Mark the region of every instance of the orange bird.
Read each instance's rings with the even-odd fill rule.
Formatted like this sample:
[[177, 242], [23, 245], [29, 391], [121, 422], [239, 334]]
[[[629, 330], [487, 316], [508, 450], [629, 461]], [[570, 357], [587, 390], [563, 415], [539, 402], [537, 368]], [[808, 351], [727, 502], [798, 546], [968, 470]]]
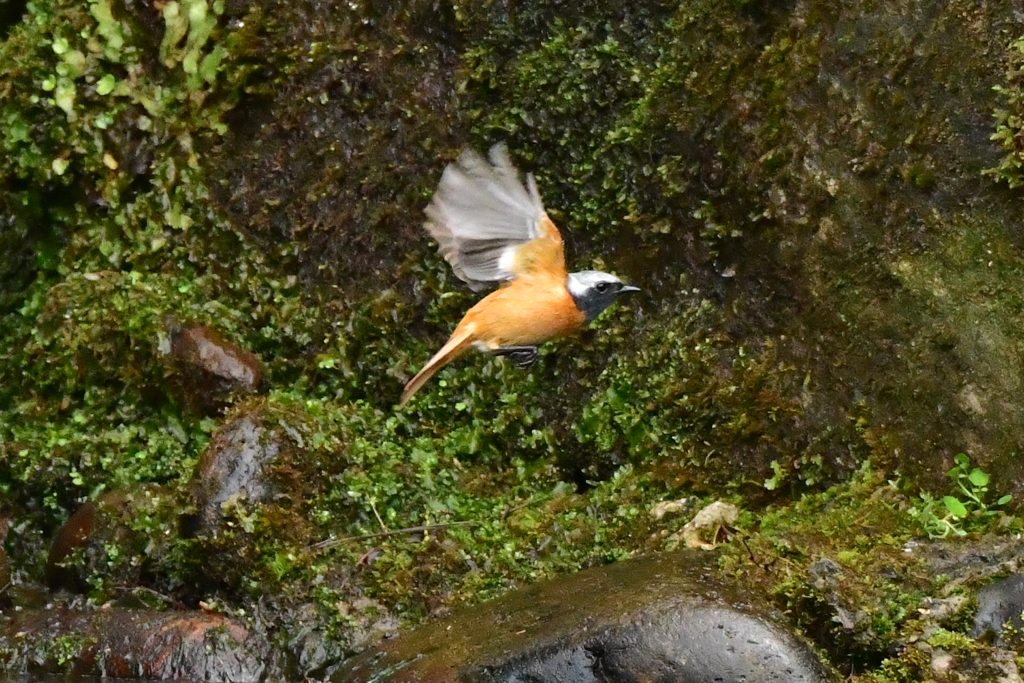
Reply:
[[585, 326], [622, 294], [640, 291], [607, 273], [592, 270], [567, 273], [561, 235], [545, 211], [532, 174], [527, 174], [525, 188], [503, 145], [492, 146], [488, 160], [469, 148], [445, 169], [432, 201], [426, 210], [426, 228], [457, 276], [477, 292], [498, 282], [505, 285], [485, 297], [468, 311], [447, 342], [406, 385], [398, 407], [402, 407], [435, 373], [470, 348], [510, 357], [519, 367], [530, 367], [538, 358], [537, 344], [570, 334]]

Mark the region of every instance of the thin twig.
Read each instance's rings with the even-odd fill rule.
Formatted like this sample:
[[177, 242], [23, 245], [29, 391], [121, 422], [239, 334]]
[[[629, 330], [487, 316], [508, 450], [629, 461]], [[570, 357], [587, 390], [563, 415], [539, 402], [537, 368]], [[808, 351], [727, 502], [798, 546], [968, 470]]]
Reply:
[[387, 526], [383, 521], [375, 505], [375, 502], [372, 498], [370, 501], [371, 508], [384, 533], [390, 532]]
[[134, 593], [143, 592], [151, 595], [163, 601], [168, 604], [175, 605], [181, 602], [169, 596], [147, 587], [141, 586], [129, 586], [124, 584], [112, 586], [116, 590], [120, 590], [126, 592]]
[[527, 497], [527, 500], [518, 505], [505, 509], [502, 513], [502, 519], [506, 519], [513, 513], [537, 503], [543, 502], [546, 498], [551, 498], [553, 494], [546, 492], [541, 492]]
[[431, 531], [442, 529], [453, 526], [473, 526], [481, 524], [475, 521], [456, 521], [458, 522], [443, 523], [410, 527], [392, 531], [387, 531], [351, 536], [338, 539], [328, 539], [314, 544], [309, 547], [312, 549], [323, 549], [333, 547], [347, 542], [392, 536], [401, 534]]

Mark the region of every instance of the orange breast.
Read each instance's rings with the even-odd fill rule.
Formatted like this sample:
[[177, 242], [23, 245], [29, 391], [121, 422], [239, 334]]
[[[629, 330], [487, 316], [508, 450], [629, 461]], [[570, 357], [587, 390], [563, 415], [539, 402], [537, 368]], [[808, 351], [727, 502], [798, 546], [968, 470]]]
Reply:
[[476, 326], [475, 338], [492, 348], [499, 346], [535, 345], [556, 337], [564, 336], [577, 330], [584, 322], [585, 316], [577, 307], [566, 287], [564, 278], [524, 275], [512, 281], [509, 285], [490, 294], [468, 311], [460, 326], [474, 322]]

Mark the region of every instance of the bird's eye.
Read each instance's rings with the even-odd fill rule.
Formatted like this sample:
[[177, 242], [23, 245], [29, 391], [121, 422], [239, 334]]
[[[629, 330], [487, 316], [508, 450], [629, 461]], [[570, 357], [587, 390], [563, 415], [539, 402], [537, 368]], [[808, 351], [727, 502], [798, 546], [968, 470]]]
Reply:
[[605, 293], [608, 289], [610, 285], [606, 282], [600, 282], [595, 285], [596, 292], [601, 293]]

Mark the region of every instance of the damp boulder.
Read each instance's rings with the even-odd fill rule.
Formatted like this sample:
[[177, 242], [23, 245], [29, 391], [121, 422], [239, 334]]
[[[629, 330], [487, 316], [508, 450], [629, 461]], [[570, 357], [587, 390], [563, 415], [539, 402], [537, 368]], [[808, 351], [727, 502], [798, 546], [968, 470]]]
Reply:
[[308, 415], [282, 406], [270, 405], [261, 397], [247, 401], [230, 412], [201, 455], [188, 486], [192, 511], [183, 517], [182, 532], [186, 537], [196, 539], [202, 549], [203, 575], [200, 582], [205, 585], [232, 586], [260, 564], [267, 544], [287, 543], [295, 547], [305, 547], [320, 539], [314, 536], [308, 508], [322, 496], [328, 465], [308, 449]]
[[774, 609], [743, 588], [718, 575], [708, 554], [689, 550], [632, 560], [582, 572], [562, 579], [536, 584], [414, 630], [352, 660], [332, 678], [333, 683], [383, 681], [408, 683], [421, 682], [524, 683], [528, 681], [561, 681], [575, 683], [604, 683], [646, 680], [693, 682], [714, 680], [729, 683], [820, 683], [833, 680], [816, 656]]
[[257, 393], [263, 385], [265, 374], [262, 362], [255, 355], [227, 339], [220, 331], [205, 325], [183, 325], [170, 315], [164, 322], [167, 333], [167, 343], [160, 346], [169, 363], [172, 376], [172, 386], [184, 404], [199, 414], [212, 415], [222, 411], [234, 396]]
[[138, 528], [134, 522], [144, 518], [155, 520], [162, 517], [167, 521], [154, 525], [170, 528], [175, 506], [173, 498], [164, 488], [154, 485], [145, 485], [133, 490], [120, 489], [107, 492], [79, 507], [55, 534], [51, 542], [45, 573], [46, 583], [52, 591], [86, 592], [91, 576], [100, 575], [106, 580], [128, 587], [139, 585], [149, 559], [160, 554], [160, 549], [170, 538], [169, 534]]
[[997, 636], [998, 642], [1002, 642], [1002, 633], [1008, 626], [1019, 633], [1024, 627], [1024, 575], [1015, 573], [995, 581], [979, 590], [977, 596], [978, 606], [971, 635], [977, 638], [993, 631]]
[[280, 424], [268, 419], [258, 408], [244, 410], [230, 418], [216, 433], [200, 458], [194, 471], [190, 489], [197, 512], [191, 526], [210, 535], [216, 536], [231, 508], [238, 505], [262, 504], [285, 497], [299, 483], [286, 464], [299, 446]]
[[[164, 680], [229, 681], [236, 683], [254, 683], [260, 680], [274, 653], [265, 639], [242, 622], [220, 615], [197, 611], [160, 611], [111, 608], [80, 610], [57, 608], [24, 611], [5, 621], [0, 618], [0, 641], [18, 642], [17, 657], [4, 663], [2, 670], [10, 674], [39, 673], [68, 673], [75, 675], [130, 679]], [[65, 651], [55, 652], [52, 643], [60, 641], [66, 645]]]

